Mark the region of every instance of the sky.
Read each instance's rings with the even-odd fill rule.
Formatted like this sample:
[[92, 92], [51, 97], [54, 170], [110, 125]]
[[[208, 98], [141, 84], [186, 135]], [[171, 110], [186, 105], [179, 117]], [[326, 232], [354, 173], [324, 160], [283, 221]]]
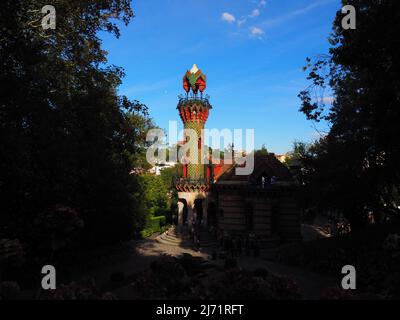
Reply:
[[182, 81], [183, 75], [195, 63], [207, 76], [207, 92], [213, 107], [205, 127], [220, 129], [255, 129], [255, 147], [260, 148], [264, 143], [269, 151], [280, 154], [291, 150], [294, 141], [311, 142], [327, 129], [327, 125], [306, 120], [305, 115], [299, 112], [301, 102], [296, 95], [310, 83], [306, 80], [307, 74], [302, 70], [306, 57], [314, 58], [321, 54], [327, 54], [329, 47], [328, 38], [331, 32], [333, 19], [341, 6], [339, 0], [143, 0], [136, 0], [131, 3], [136, 16], [127, 27], [121, 26], [121, 37], [117, 39], [107, 34], [101, 34], [104, 49], [108, 52], [108, 62], [124, 68], [126, 75], [119, 89], [119, 93], [140, 101], [148, 106], [151, 116], [159, 127], [168, 129], [170, 121], [178, 121], [178, 129], [183, 128], [176, 109], [179, 94], [183, 94]]

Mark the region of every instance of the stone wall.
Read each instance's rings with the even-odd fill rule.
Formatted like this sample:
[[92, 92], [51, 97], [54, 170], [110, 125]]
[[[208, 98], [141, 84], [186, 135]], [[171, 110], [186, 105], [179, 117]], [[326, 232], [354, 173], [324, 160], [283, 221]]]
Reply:
[[[293, 196], [275, 194], [261, 193], [254, 195], [242, 192], [230, 192], [224, 191], [218, 193], [217, 202], [219, 216], [218, 223], [220, 229], [232, 234], [237, 234], [246, 235], [253, 231], [260, 239], [278, 238], [283, 242], [297, 241], [301, 239], [300, 224], [300, 213]], [[248, 219], [253, 220], [250, 224]]]

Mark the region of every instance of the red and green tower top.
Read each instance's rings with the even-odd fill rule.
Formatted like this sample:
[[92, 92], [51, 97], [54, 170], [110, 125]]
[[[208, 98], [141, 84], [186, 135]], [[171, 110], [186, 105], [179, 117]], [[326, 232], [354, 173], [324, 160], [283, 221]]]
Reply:
[[203, 135], [203, 129], [208, 118], [210, 109], [212, 108], [209, 102], [208, 96], [203, 96], [203, 94], [207, 84], [207, 78], [197, 66], [193, 65], [192, 69], [187, 71], [183, 79], [183, 87], [186, 93], [185, 95], [180, 97], [177, 108], [184, 125], [184, 129], [193, 129], [197, 134], [197, 141], [191, 141], [190, 136], [185, 136], [185, 142], [190, 144], [191, 148], [197, 148], [197, 154], [198, 156], [197, 163], [192, 163], [188, 160], [183, 160], [183, 178], [191, 181], [192, 187], [195, 184], [202, 189], [208, 189], [208, 182], [210, 174], [210, 167], [204, 164], [202, 157], [204, 154], [202, 151], [204, 146]]

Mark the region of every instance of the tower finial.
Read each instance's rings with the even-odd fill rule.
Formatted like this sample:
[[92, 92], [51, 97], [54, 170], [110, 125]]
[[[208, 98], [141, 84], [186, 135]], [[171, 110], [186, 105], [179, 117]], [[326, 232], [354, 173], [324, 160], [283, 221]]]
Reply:
[[187, 71], [183, 79], [183, 87], [187, 94], [191, 89], [195, 95], [199, 90], [202, 94], [206, 87], [206, 77], [197, 66], [198, 65], [194, 64], [193, 65], [192, 69]]
[[193, 74], [197, 73], [199, 69], [198, 68], [196, 64], [193, 64], [192, 69], [189, 71]]

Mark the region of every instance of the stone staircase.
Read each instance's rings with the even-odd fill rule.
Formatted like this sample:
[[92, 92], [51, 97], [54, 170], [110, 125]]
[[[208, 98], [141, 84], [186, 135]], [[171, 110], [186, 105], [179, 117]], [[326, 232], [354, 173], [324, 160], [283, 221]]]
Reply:
[[[179, 227], [173, 226], [165, 232], [157, 237], [156, 236], [156, 241], [162, 244], [172, 246], [176, 246], [190, 248], [196, 248], [196, 246], [191, 239], [188, 238], [187, 233], [187, 228], [183, 227]], [[280, 241], [279, 237], [276, 236], [265, 239], [260, 240], [260, 256], [265, 259], [269, 259], [274, 257], [279, 247]], [[199, 233], [200, 237], [200, 248], [208, 248], [217, 247], [217, 243], [205, 228], [202, 228]], [[244, 257], [244, 251], [243, 254]]]
[[192, 246], [192, 245], [191, 241], [185, 239], [185, 238], [182, 233], [177, 231], [175, 227], [172, 227], [157, 237], [156, 239], [158, 243], [174, 246]]
[[[189, 247], [196, 247], [192, 240], [187, 237], [187, 233], [184, 227], [178, 231], [177, 227], [173, 226], [165, 232], [160, 235], [156, 238], [156, 241], [162, 244], [174, 246]], [[200, 247], [211, 247], [217, 244], [216, 243], [209, 234], [207, 230], [202, 229], [199, 233], [200, 239]]]

